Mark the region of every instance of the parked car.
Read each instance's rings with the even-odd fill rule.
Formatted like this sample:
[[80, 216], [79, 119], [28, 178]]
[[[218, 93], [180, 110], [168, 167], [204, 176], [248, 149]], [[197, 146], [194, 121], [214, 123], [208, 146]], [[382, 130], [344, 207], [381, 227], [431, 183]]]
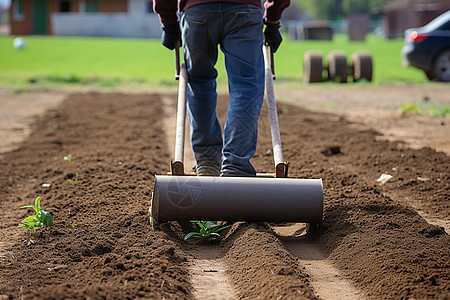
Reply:
[[424, 71], [429, 80], [434, 80], [450, 82], [450, 10], [436, 18], [426, 25], [419, 28], [413, 28], [405, 30], [405, 38], [404, 45], [402, 49], [402, 61], [404, 66], [414, 66]]

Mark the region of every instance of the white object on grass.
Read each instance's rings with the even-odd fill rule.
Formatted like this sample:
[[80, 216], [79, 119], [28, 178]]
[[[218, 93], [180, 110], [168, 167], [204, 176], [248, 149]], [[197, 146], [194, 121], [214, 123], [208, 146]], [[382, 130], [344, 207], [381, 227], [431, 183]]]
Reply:
[[14, 48], [17, 49], [24, 49], [26, 46], [26, 42], [24, 38], [18, 37], [16, 39], [15, 37], [13, 44], [14, 44]]

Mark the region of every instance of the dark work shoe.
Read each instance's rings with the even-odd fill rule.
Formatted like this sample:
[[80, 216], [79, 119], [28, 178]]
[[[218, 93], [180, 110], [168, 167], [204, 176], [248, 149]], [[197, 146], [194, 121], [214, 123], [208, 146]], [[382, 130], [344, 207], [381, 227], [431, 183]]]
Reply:
[[218, 176], [220, 175], [220, 171], [217, 169], [213, 167], [209, 166], [197, 166], [196, 169], [197, 176]]

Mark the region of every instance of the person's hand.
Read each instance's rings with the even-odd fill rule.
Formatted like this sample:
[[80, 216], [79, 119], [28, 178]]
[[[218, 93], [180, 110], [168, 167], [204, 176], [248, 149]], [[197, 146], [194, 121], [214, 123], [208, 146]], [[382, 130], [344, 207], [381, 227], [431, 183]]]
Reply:
[[178, 21], [177, 23], [169, 25], [163, 25], [162, 28], [163, 31], [161, 37], [161, 41], [164, 46], [171, 50], [173, 50], [176, 46], [181, 44], [181, 33]]
[[280, 45], [282, 41], [282, 37], [279, 31], [280, 26], [280, 22], [274, 23], [269, 23], [265, 21], [264, 23], [266, 27], [264, 31], [265, 39], [264, 43], [266, 44], [264, 45], [268, 45], [271, 47], [272, 53], [275, 53]]

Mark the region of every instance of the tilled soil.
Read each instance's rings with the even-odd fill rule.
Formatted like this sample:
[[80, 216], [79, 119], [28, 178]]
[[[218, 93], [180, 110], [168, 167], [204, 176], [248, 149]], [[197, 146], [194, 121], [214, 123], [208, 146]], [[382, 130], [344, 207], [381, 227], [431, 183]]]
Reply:
[[[227, 263], [229, 276], [240, 299], [311, 299], [317, 297], [309, 282], [309, 276], [290, 249], [297, 244], [307, 243], [315, 245], [359, 288], [370, 298], [450, 298], [450, 238], [443, 228], [429, 224], [417, 212], [417, 208], [447, 223], [450, 218], [450, 160], [446, 154], [429, 149], [411, 150], [402, 143], [382, 141], [378, 133], [334, 115], [314, 113], [286, 104], [279, 105], [279, 118], [285, 159], [290, 162], [290, 178], [323, 178], [325, 203], [323, 227], [313, 236], [278, 236], [272, 228], [290, 224], [259, 224], [237, 223], [219, 239], [208, 244], [196, 240], [182, 241], [183, 235], [191, 229], [189, 224], [164, 223], [159, 231], [151, 231], [147, 213], [151, 196], [153, 175], [167, 173], [171, 151], [167, 150], [162, 118], [164, 114], [160, 95], [138, 95], [86, 93], [70, 95], [63, 104], [36, 119], [31, 136], [16, 150], [2, 154], [0, 162], [0, 208], [2, 221], [0, 225], [0, 298], [99, 298], [120, 299], [124, 298], [183, 299], [193, 298], [194, 293], [188, 262], [207, 253], [212, 258], [220, 258]], [[33, 211], [18, 207], [32, 204], [37, 196], [42, 196], [41, 206], [53, 214], [55, 225], [32, 234], [16, 225]], [[273, 169], [268, 122], [263, 111], [257, 154], [253, 161], [258, 171], [266, 172]], [[392, 179], [382, 185], [375, 181], [383, 172], [392, 175]], [[225, 112], [226, 99], [222, 98], [218, 109], [222, 118]], [[68, 179], [75, 179], [77, 172], [79, 176], [77, 183], [68, 183]], [[62, 158], [69, 154], [73, 157], [70, 163]]]

